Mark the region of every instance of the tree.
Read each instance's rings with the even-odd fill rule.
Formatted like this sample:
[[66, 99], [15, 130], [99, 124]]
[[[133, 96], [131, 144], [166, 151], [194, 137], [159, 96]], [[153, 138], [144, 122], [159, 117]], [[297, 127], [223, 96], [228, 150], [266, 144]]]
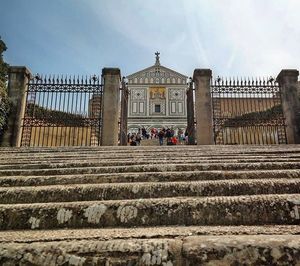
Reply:
[[7, 48], [4, 42], [0, 36], [0, 139], [6, 126], [8, 113], [9, 111], [9, 103], [7, 90], [8, 72], [9, 65], [3, 61], [3, 54], [7, 49]]

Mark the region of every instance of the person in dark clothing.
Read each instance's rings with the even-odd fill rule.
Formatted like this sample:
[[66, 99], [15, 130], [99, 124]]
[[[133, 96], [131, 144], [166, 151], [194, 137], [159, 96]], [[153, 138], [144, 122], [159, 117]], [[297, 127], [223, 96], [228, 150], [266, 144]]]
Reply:
[[161, 129], [158, 134], [159, 142], [160, 145], [163, 145], [163, 139], [165, 136], [165, 134], [164, 129]]
[[167, 145], [172, 145], [172, 140], [171, 142], [172, 134], [172, 133], [170, 129], [168, 127], [165, 134], [165, 136], [167, 139]]
[[130, 146], [137, 146], [136, 139], [136, 135], [137, 134], [133, 133], [130, 138]]

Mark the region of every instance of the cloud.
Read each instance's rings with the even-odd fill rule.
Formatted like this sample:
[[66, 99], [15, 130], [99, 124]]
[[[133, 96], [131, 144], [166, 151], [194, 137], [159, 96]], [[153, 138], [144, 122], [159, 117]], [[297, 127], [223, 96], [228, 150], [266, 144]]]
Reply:
[[[17, 0], [11, 0], [15, 5], [7, 4], [7, 10], [14, 11], [15, 15], [20, 20], [12, 20], [5, 35], [19, 36], [11, 40], [19, 39], [20, 45], [16, 45], [14, 57], [23, 62], [24, 54], [28, 55], [28, 60], [36, 59], [35, 68], [45, 67], [46, 62], [55, 69], [59, 61], [59, 69], [76, 68], [87, 72], [91, 69], [108, 65], [119, 66], [123, 72], [137, 71], [141, 68], [154, 63], [154, 54], [155, 50], [160, 50], [162, 64], [190, 76], [195, 68], [212, 68], [214, 75], [227, 75], [231, 76], [242, 75], [250, 76], [261, 75], [275, 75], [283, 68], [299, 68], [300, 51], [299, 47], [300, 39], [300, 0], [294, 0], [153, 0], [149, 1], [135, 0], [65, 0], [61, 3], [42, 1], [37, 4], [36, 0], [31, 0], [19, 10], [15, 7], [20, 5]], [[25, 27], [35, 34], [27, 34], [25, 38], [20, 39]], [[10, 45], [8, 53], [13, 51]], [[31, 52], [34, 43], [35, 51]], [[22, 29], [17, 29], [22, 23]]]

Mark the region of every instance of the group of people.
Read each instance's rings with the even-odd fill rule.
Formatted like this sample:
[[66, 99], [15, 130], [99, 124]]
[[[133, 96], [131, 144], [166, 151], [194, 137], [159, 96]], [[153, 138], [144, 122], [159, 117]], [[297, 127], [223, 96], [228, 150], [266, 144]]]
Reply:
[[169, 129], [171, 128], [164, 129], [166, 128], [162, 128], [158, 133], [157, 135], [159, 140], [159, 145], [163, 145], [164, 143], [164, 137], [166, 140], [166, 144], [169, 145], [185, 144], [185, 142], [187, 138], [187, 132], [184, 133], [180, 128], [178, 131], [176, 136], [173, 128]]
[[130, 145], [131, 146], [140, 146], [142, 138], [140, 133], [128, 133], [127, 140], [127, 141]]
[[152, 128], [148, 134], [147, 130], [144, 127], [143, 128], [139, 128], [137, 133], [129, 133], [128, 136], [128, 143], [132, 146], [137, 146], [141, 145], [141, 140], [144, 139], [158, 139], [159, 141], [159, 145], [164, 145], [164, 139], [166, 139], [166, 144], [168, 145], [172, 145], [183, 144], [187, 143], [188, 134], [182, 130], [180, 128], [177, 133], [176, 135], [175, 132], [173, 128], [162, 128], [159, 130], [155, 129], [157, 128]]

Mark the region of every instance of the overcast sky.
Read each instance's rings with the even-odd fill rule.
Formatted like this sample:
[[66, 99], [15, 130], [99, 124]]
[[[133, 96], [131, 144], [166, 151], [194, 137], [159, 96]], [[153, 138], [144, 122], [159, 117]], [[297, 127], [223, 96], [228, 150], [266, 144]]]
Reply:
[[282, 68], [300, 68], [300, 0], [146, 0], [0, 0], [0, 34], [8, 47], [4, 60], [13, 65], [26, 65], [34, 73], [92, 74], [101, 72], [102, 67], [119, 67], [123, 75], [127, 75], [154, 64], [156, 51], [161, 52], [161, 64], [191, 77], [194, 68], [211, 68], [215, 76], [276, 76]]

